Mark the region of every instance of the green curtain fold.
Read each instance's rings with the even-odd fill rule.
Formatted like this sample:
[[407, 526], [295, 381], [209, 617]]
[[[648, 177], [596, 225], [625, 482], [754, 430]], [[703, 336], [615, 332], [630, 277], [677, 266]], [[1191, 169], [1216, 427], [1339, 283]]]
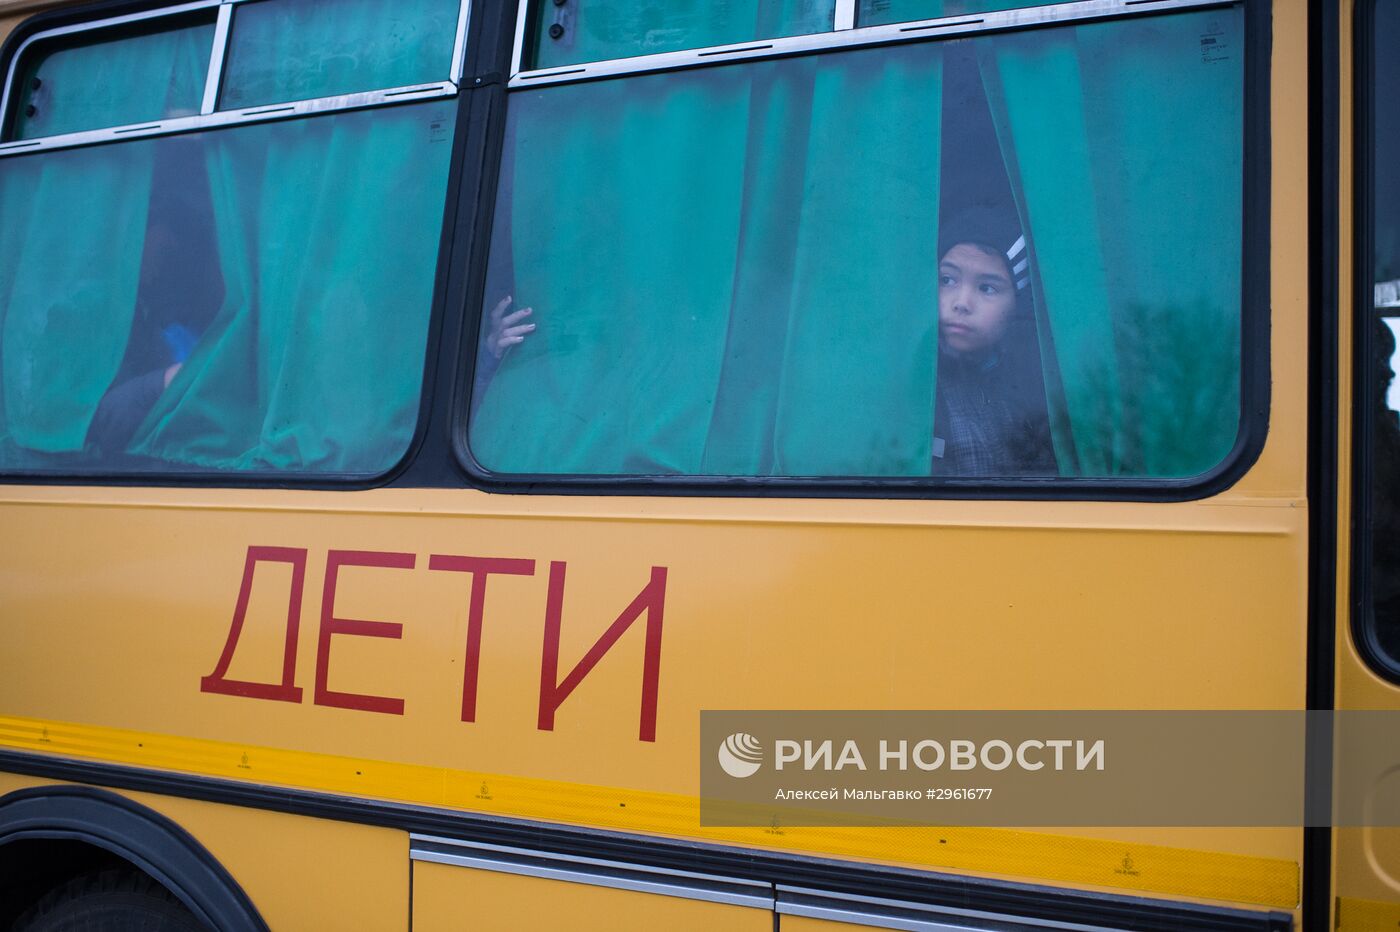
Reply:
[[740, 198], [743, 208], [735, 252], [734, 279], [724, 357], [718, 376], [714, 409], [706, 435], [701, 471], [707, 474], [769, 474], [776, 470], [775, 428], [780, 388], [771, 365], [776, 354], [786, 349], [798, 250], [799, 224], [795, 222], [806, 194], [811, 146], [795, 146], [793, 141], [810, 139], [813, 125], [812, 100], [816, 61], [806, 60], [782, 66], [764, 65], [754, 70]]
[[750, 87], [741, 75], [726, 70], [705, 81], [690, 73], [670, 79], [615, 82], [516, 96], [509, 129], [515, 188], [497, 203], [510, 220], [497, 226], [498, 237], [510, 236], [517, 306], [534, 306], [538, 332], [506, 357], [472, 426], [478, 454], [492, 469], [508, 472], [684, 472], [699, 469], [729, 322], [714, 309], [728, 306], [734, 278], [734, 246], [739, 230]]
[[1041, 336], [1048, 363], [1058, 367], [1065, 409], [1056, 421], [1055, 442], [1063, 470], [1089, 476], [1190, 477], [1207, 471], [1226, 458], [1238, 435], [1242, 243], [1242, 12], [1236, 8], [1003, 36], [982, 46], [984, 76], [1039, 271], [1036, 297], [1050, 332]]
[[0, 343], [0, 371], [4, 408], [0, 431], [14, 446], [44, 453], [77, 453], [83, 448], [89, 424], [122, 359], [133, 318], [150, 193], [154, 145], [145, 141], [94, 149], [69, 150], [0, 162]]
[[405, 451], [416, 425], [455, 105], [444, 102], [263, 125], [208, 136], [208, 161], [226, 302], [208, 333], [137, 432], [130, 449], [134, 453], [193, 467], [371, 474], [389, 468]]
[[[1074, 31], [1055, 30], [1014, 36], [984, 48], [984, 81], [1003, 143], [1003, 157], [1012, 168], [1013, 188], [1036, 263], [1034, 295], [1042, 326], [1053, 336], [1052, 360], [1058, 363], [1068, 424], [1062, 416], [1052, 420], [1057, 457], [1061, 464], [1077, 463], [1080, 474], [1102, 476], [1123, 473], [1121, 391], [1116, 353], [1112, 352], [1113, 322], [1103, 241], [1114, 231], [1101, 229], [1095, 188], [1103, 166], [1094, 161], [1086, 118], [1086, 95]], [[1042, 353], [1052, 346], [1042, 331]]]
[[797, 217], [798, 237], [787, 345], [780, 362], [780, 397], [775, 435], [778, 457], [775, 471], [782, 475], [921, 475], [930, 469], [937, 353], [937, 234], [939, 191], [942, 57], [937, 47], [899, 50], [863, 59], [828, 58], [817, 71], [804, 194]]

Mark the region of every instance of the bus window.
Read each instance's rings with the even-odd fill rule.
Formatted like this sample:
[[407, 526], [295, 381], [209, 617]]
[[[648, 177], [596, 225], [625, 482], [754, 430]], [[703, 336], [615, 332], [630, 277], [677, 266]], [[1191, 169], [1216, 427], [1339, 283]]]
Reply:
[[527, 54], [526, 67], [536, 69], [720, 45], [831, 31], [834, 22], [835, 0], [730, 0], [721, 4], [704, 0], [573, 0], [565, 3], [536, 1], [531, 12], [533, 43]]
[[213, 14], [201, 13], [191, 16], [161, 17], [140, 28], [127, 28], [93, 42], [36, 42], [17, 67], [18, 78], [10, 88], [10, 124], [5, 139], [30, 139], [194, 114], [200, 110], [215, 28]]
[[[210, 129], [199, 115], [171, 121], [158, 135], [55, 149], [13, 150], [0, 159], [0, 470], [84, 475], [212, 472], [359, 477], [382, 473], [402, 458], [416, 429], [456, 106], [444, 98], [365, 108], [365, 99], [322, 98], [289, 119], [220, 118]], [[412, 69], [343, 70], [318, 85], [279, 65], [247, 79], [247, 98], [368, 88], [375, 82], [450, 76], [459, 6], [423, 5], [406, 57], [419, 56]], [[318, 31], [315, 0], [264, 0], [238, 6], [303, 28], [298, 49], [322, 64], [343, 52], [347, 31]], [[407, 36], [406, 13], [398, 7], [389, 21]], [[251, 76], [256, 54], [235, 55]], [[90, 49], [121, 49], [120, 42], [94, 42]], [[366, 17], [383, 6], [351, 5]]]
[[450, 38], [457, 28], [458, 0], [304, 0], [295, 3], [264, 0], [235, 6], [220, 102], [221, 109], [237, 109], [287, 101], [329, 97], [382, 88], [398, 88], [442, 80], [449, 72], [453, 50]]
[[[1240, 427], [1242, 160], [1242, 14], [1225, 9], [853, 51], [514, 91], [511, 101], [482, 318], [469, 446], [480, 468], [499, 476], [979, 477], [1186, 478], [1208, 473], [1230, 455]], [[998, 292], [996, 324], [984, 329], [948, 311], [946, 292], [967, 280], [975, 300]], [[959, 245], [970, 247], [950, 273], [944, 262]]]
[[1369, 121], [1371, 129], [1371, 280], [1374, 294], [1373, 309], [1360, 332], [1359, 345], [1370, 345], [1370, 352], [1362, 358], [1359, 408], [1361, 424], [1368, 424], [1369, 457], [1362, 455], [1362, 515], [1365, 526], [1358, 559], [1369, 576], [1369, 605], [1364, 606], [1359, 639], [1371, 658], [1394, 675], [1400, 672], [1400, 379], [1395, 378], [1400, 366], [1397, 338], [1400, 334], [1400, 177], [1390, 167], [1400, 153], [1400, 119], [1377, 89], [1393, 87], [1400, 79], [1400, 57], [1394, 52], [1400, 39], [1400, 11], [1391, 4], [1374, 4], [1373, 67]]

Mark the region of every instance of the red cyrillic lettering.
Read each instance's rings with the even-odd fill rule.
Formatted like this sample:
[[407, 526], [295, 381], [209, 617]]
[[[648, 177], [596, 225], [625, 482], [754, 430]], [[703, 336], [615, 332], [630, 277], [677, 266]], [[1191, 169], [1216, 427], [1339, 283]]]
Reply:
[[492, 573], [531, 576], [535, 573], [535, 561], [523, 559], [473, 557], [449, 555], [431, 555], [428, 569], [472, 573], [473, 579], [470, 599], [461, 711], [461, 721], [474, 722], [475, 718], [481, 635], [487, 578]]
[[639, 740], [655, 741], [663, 613], [667, 568], [653, 566], [649, 582], [595, 643], [561, 682], [557, 676], [566, 563], [554, 560], [550, 566], [541, 674], [538, 725], [539, 730], [553, 730], [556, 710], [622, 635], [644, 612], [647, 616], [644, 651]]
[[334, 600], [340, 567], [345, 566], [414, 569], [416, 556], [410, 553], [332, 550], [328, 553], [323, 595], [315, 680], [314, 701], [316, 705], [403, 715], [404, 703], [403, 699], [334, 691], [327, 688], [331, 637], [336, 634], [397, 639], [402, 638], [402, 625], [398, 623], [337, 618], [334, 614]]
[[[302, 690], [294, 684], [298, 638], [307, 554], [306, 549], [250, 546], [247, 551], [241, 584], [228, 637], [214, 671], [201, 679], [201, 692], [240, 696], [280, 701], [301, 702]], [[227, 674], [246, 619], [256, 563], [261, 562], [288, 562], [292, 567], [292, 579], [290, 588], [284, 648], [282, 680], [280, 684], [261, 683], [229, 679]]]

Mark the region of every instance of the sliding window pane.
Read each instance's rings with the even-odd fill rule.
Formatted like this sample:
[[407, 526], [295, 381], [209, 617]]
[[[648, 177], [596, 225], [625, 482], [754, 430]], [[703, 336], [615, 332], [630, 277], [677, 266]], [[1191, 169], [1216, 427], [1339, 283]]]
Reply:
[[449, 80], [459, 13], [458, 0], [264, 0], [236, 5], [219, 107], [228, 110]]
[[198, 114], [200, 110], [214, 33], [213, 15], [203, 13], [196, 17], [165, 18], [139, 23], [136, 27], [108, 29], [35, 44], [18, 69], [19, 77], [11, 91], [12, 107], [10, 139], [26, 139]]
[[535, 69], [790, 36], [827, 32], [833, 29], [835, 0], [609, 0], [536, 0], [532, 14], [533, 49], [527, 54], [526, 67]]

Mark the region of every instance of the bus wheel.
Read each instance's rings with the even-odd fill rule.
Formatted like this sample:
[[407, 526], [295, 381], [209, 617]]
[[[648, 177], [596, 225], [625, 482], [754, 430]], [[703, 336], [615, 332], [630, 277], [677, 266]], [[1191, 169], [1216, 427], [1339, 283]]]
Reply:
[[136, 870], [104, 870], [79, 876], [47, 894], [17, 921], [14, 932], [207, 932], [207, 928], [171, 893], [147, 875]]

